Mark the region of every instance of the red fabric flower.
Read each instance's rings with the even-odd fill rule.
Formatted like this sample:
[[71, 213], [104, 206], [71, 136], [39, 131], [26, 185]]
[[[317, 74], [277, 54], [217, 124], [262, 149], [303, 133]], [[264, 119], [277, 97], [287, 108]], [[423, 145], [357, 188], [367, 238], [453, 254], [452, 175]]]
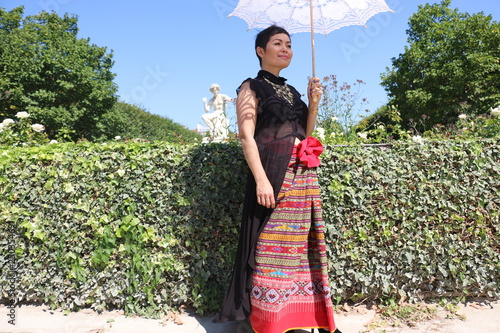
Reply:
[[321, 143], [317, 138], [310, 136], [300, 142], [297, 146], [297, 155], [300, 161], [304, 163], [307, 167], [311, 168], [313, 167], [317, 167], [321, 164], [319, 157], [324, 149], [323, 145]]

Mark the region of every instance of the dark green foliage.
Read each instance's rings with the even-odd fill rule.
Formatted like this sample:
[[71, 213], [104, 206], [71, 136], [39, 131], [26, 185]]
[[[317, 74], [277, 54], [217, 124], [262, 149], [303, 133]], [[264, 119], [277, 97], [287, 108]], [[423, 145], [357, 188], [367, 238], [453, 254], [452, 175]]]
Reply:
[[323, 160], [320, 176], [323, 185], [324, 213], [328, 220], [329, 257], [332, 262], [332, 293], [341, 299], [358, 298], [388, 298], [416, 300], [420, 298], [442, 296], [499, 296], [500, 260], [499, 236], [500, 220], [500, 173], [498, 140], [478, 142], [462, 142], [450, 141], [420, 145], [396, 145], [391, 148], [363, 148], [359, 147], [329, 148]]
[[379, 108], [372, 114], [365, 117], [357, 124], [357, 127], [362, 130], [367, 130], [372, 124], [380, 123], [386, 125], [395, 125], [399, 123], [390, 116], [391, 107], [387, 105], [384, 105]]
[[40, 12], [40, 14], [23, 18], [23, 6], [7, 12], [0, 7], [0, 95], [0, 118], [11, 117], [19, 111], [28, 111], [34, 121], [45, 125], [47, 133], [51, 139], [61, 129], [74, 130], [74, 139], [82, 138], [93, 139], [96, 135], [98, 119], [112, 108], [116, 100], [117, 88], [113, 81], [115, 75], [110, 71], [113, 64], [112, 56], [105, 48], [91, 44], [89, 39], [77, 39], [77, 18], [66, 15], [60, 17], [55, 13]]
[[[217, 310], [223, 297], [234, 260], [247, 168], [239, 145], [232, 143], [181, 147], [165, 143], [156, 143], [69, 144], [0, 150], [0, 283], [3, 300], [9, 299], [10, 282], [17, 298], [23, 303], [40, 302], [69, 309], [91, 307], [98, 310], [116, 308], [147, 316], [156, 316], [171, 308], [185, 304], [194, 306], [200, 314]], [[322, 157], [323, 165], [319, 170], [324, 204], [332, 291], [336, 302], [349, 299], [416, 299], [429, 296], [499, 296], [500, 260], [499, 236], [500, 220], [500, 147], [498, 139], [464, 142], [451, 141], [421, 145], [400, 145], [390, 148], [328, 147]], [[20, 274], [15, 280], [9, 280], [10, 270]]]
[[166, 141], [172, 143], [194, 143], [202, 139], [200, 135], [175, 122], [170, 119], [157, 115], [152, 114], [137, 106], [122, 102], [117, 102], [111, 111], [103, 115], [98, 124], [101, 135], [101, 139], [112, 139], [119, 135], [123, 139], [141, 139], [151, 141]]
[[[446, 125], [457, 122], [459, 113], [473, 116], [488, 113], [490, 108], [500, 105], [500, 46], [500, 24], [482, 13], [472, 15], [450, 8], [451, 1], [445, 0], [438, 4], [428, 4], [419, 6], [419, 10], [409, 19], [408, 44], [403, 53], [392, 59], [392, 66], [383, 76], [383, 85], [391, 98], [390, 103], [398, 108], [403, 119], [403, 125], [409, 127], [412, 120], [417, 123], [423, 115], [427, 116], [427, 124], [431, 126], [437, 124]], [[423, 131], [422, 127], [417, 130]]]
[[106, 48], [91, 44], [89, 39], [77, 39], [77, 18], [68, 16], [60, 17], [56, 14], [43, 12], [38, 15], [23, 17], [23, 7], [18, 7], [9, 12], [0, 9], [0, 121], [8, 117], [13, 118], [18, 111], [27, 111], [34, 122], [44, 124], [49, 137], [64, 141], [82, 139], [104, 141], [119, 136], [126, 139], [161, 140], [177, 143], [192, 143], [201, 138], [196, 134], [169, 119], [151, 114], [136, 106], [117, 101], [116, 94], [117, 88], [113, 81], [115, 75], [111, 71], [113, 63], [112, 54], [107, 52]]

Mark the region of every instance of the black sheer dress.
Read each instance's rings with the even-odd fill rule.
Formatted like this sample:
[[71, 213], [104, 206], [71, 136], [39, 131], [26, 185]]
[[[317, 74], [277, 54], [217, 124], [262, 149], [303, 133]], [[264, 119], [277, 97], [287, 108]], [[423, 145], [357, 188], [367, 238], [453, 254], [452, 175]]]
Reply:
[[[307, 105], [301, 100], [299, 92], [293, 87], [286, 84], [286, 79], [274, 75], [266, 71], [261, 70], [255, 79], [248, 79], [243, 82], [250, 82], [250, 87], [255, 93], [258, 100], [257, 120], [254, 137], [256, 141], [263, 166], [269, 180], [273, 187], [276, 198], [281, 187], [295, 143], [296, 138], [304, 140], [308, 113]], [[250, 314], [250, 291], [252, 283], [251, 277], [255, 263], [255, 248], [258, 237], [273, 211], [257, 203], [256, 190], [256, 184], [253, 175], [249, 172], [236, 258], [231, 281], [225, 297], [221, 311], [213, 318], [213, 322], [221, 322], [246, 319]]]

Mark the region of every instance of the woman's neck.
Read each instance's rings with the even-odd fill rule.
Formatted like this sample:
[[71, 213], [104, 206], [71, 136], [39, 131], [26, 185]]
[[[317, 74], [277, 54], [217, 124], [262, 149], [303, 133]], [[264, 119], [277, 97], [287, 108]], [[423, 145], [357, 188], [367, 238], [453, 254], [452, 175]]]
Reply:
[[270, 66], [264, 66], [266, 65], [262, 66], [261, 65], [261, 69], [270, 73], [278, 77], [280, 76], [280, 72], [282, 70], [279, 68], [274, 67]]

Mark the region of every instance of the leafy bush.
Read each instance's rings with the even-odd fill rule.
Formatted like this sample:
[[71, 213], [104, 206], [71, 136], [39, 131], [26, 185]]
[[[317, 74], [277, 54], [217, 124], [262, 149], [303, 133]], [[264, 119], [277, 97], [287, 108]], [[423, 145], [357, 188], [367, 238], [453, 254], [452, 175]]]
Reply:
[[26, 112], [21, 111], [16, 113], [17, 121], [11, 118], [4, 118], [0, 124], [0, 145], [9, 145], [13, 146], [20, 145], [30, 145], [43, 144], [48, 142], [46, 134], [42, 133], [46, 128], [41, 124], [33, 124], [29, 118], [31, 116]]
[[362, 110], [368, 103], [367, 99], [361, 96], [362, 91], [362, 87], [365, 83], [361, 80], [357, 80], [351, 84], [343, 82], [341, 86], [336, 75], [331, 75], [323, 78], [322, 82], [323, 90], [323, 95], [319, 106], [317, 122], [321, 132], [329, 134], [330, 139], [330, 143], [339, 143], [343, 141], [352, 141], [357, 138], [355, 125], [358, 117], [364, 117], [361, 111], [370, 112], [366, 109]]
[[480, 295], [494, 297], [499, 297], [500, 255], [498, 231], [500, 226], [499, 211], [500, 205], [499, 152], [498, 140], [484, 142], [434, 142], [422, 145], [396, 145], [389, 148], [376, 148], [346, 147], [328, 150], [321, 169], [321, 180], [323, 184], [324, 213], [328, 220], [329, 248], [333, 293], [341, 299], [358, 298], [379, 298], [414, 299], [426, 297]]
[[336, 118], [329, 122], [330, 127], [316, 127], [315, 135], [319, 137], [324, 143], [332, 145], [345, 144], [357, 144], [361, 143], [368, 144], [391, 143], [397, 141], [401, 143], [405, 141], [421, 143], [425, 141], [462, 140], [489, 138], [500, 138], [500, 107], [490, 109], [489, 113], [472, 116], [467, 113], [459, 114], [454, 121], [446, 125], [433, 125], [430, 117], [424, 114], [418, 119], [411, 119], [409, 124], [403, 124], [400, 111], [393, 105], [380, 107], [374, 114], [365, 118], [359, 123], [348, 128], [350, 135], [344, 135], [343, 128]]
[[158, 140], [161, 141], [167, 141], [173, 143], [195, 143], [201, 141], [201, 136], [181, 125], [174, 122], [170, 119], [157, 115], [152, 114], [137, 106], [122, 102], [117, 102], [111, 111], [105, 114], [99, 121], [98, 125], [101, 136], [101, 140], [107, 140], [112, 139], [117, 136], [123, 139], [134, 139], [138, 138], [150, 141]]
[[491, 110], [490, 114], [483, 114], [472, 117], [464, 113], [459, 115], [455, 123], [447, 126], [434, 126], [423, 134], [430, 139], [458, 139], [462, 140], [466, 139], [489, 138], [496, 138], [500, 137], [500, 116], [498, 113], [499, 107]]
[[[98, 310], [118, 308], [140, 315], [155, 316], [170, 308], [186, 304], [195, 307], [200, 314], [217, 310], [223, 297], [234, 259], [247, 169], [240, 147], [235, 142], [184, 147], [158, 142], [153, 143], [117, 142], [105, 145], [88, 143], [0, 149], [0, 252], [7, 255], [0, 256], [2, 297], [25, 303], [40, 302], [72, 310], [88, 306]], [[498, 139], [466, 142], [427, 143], [422, 145], [396, 145], [386, 149], [356, 146], [327, 148], [322, 158], [323, 166], [319, 169], [322, 183], [332, 290], [338, 301], [350, 299], [416, 299], [430, 296], [475, 295], [499, 296], [500, 254], [498, 243], [500, 196], [499, 163], [500, 151]]]

